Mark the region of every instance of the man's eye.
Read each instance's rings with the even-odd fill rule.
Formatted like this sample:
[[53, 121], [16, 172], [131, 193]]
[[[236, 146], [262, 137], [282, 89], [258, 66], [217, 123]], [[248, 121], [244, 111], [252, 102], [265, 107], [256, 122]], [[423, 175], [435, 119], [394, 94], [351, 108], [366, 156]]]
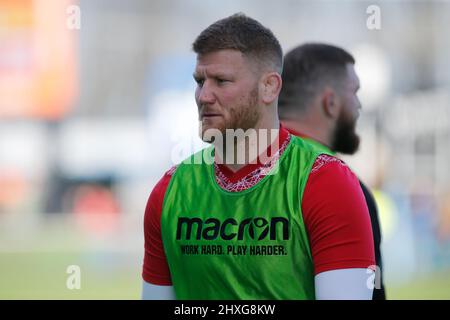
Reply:
[[218, 78], [217, 81], [219, 84], [223, 84], [224, 83], [229, 82], [229, 80], [223, 79]]
[[204, 83], [204, 79], [195, 79], [196, 82], [199, 87], [202, 87]]

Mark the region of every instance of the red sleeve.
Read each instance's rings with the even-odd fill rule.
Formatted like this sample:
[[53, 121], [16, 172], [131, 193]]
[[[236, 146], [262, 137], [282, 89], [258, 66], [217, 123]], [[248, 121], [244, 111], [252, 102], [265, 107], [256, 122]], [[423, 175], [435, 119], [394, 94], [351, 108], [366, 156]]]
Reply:
[[355, 268], [366, 268], [375, 264], [373, 238], [370, 219], [364, 196], [357, 178], [343, 161], [327, 155], [320, 155], [314, 164], [305, 188], [302, 204], [304, 222], [308, 233], [314, 266], [315, 274], [336, 269]]
[[161, 235], [161, 216], [164, 197], [172, 175], [175, 168], [173, 168], [166, 173], [155, 186], [151, 193], [146, 206], [144, 220], [144, 227], [145, 249], [142, 276], [145, 281], [156, 285], [172, 285], [169, 268], [167, 262], [163, 246]]

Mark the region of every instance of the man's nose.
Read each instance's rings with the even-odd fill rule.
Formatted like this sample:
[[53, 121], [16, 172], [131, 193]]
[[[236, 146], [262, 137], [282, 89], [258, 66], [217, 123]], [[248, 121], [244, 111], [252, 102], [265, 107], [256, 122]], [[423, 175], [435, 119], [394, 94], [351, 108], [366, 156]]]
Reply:
[[198, 100], [200, 103], [201, 104], [209, 104], [214, 103], [215, 98], [214, 93], [208, 81], [206, 81], [202, 84], [204, 85], [198, 89]]
[[362, 111], [362, 105], [358, 98], [357, 97], [356, 104], [356, 111], [358, 114], [359, 115]]

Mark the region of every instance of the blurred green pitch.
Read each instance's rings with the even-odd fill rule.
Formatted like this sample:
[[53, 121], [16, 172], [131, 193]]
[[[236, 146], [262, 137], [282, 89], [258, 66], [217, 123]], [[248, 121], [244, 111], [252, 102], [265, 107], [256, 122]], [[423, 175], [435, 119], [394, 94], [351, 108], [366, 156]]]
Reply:
[[[124, 257], [108, 258], [105, 253], [91, 252], [19, 252], [15, 253], [0, 253], [0, 299], [140, 299], [141, 284], [140, 265], [132, 267], [126, 265], [119, 267], [113, 264]], [[413, 283], [397, 287], [387, 286], [388, 299], [450, 299], [450, 271], [440, 273], [428, 278], [420, 279]], [[66, 282], [69, 275], [66, 271], [66, 267], [73, 264], [79, 265], [81, 269], [81, 289], [75, 289], [71, 290], [66, 287]], [[94, 261], [99, 256], [100, 263]]]
[[[0, 299], [139, 299], [141, 287], [140, 265], [134, 269], [130, 267], [117, 267], [113, 265], [108, 266], [109, 262], [114, 263], [114, 259], [102, 263], [98, 266], [90, 261], [97, 253], [76, 252], [72, 253], [54, 252], [20, 252], [18, 253], [0, 253]], [[66, 272], [68, 265], [79, 265], [81, 269], [81, 289], [67, 289], [66, 282], [69, 276]]]

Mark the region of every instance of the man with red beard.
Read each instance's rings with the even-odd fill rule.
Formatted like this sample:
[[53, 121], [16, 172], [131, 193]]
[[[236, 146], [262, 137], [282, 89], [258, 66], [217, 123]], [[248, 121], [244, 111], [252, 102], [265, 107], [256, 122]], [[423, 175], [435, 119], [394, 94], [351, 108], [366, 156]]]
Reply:
[[[373, 242], [368, 212], [357, 178], [343, 162], [292, 135], [279, 124], [277, 103], [282, 84], [282, 48], [272, 32], [255, 20], [240, 13], [213, 23], [198, 36], [193, 45], [198, 60], [193, 76], [197, 84], [195, 95], [199, 114], [201, 138], [212, 146], [193, 155], [167, 172], [153, 189], [147, 204], [144, 220], [145, 249], [143, 269], [143, 299], [371, 299], [372, 289], [368, 284], [374, 272], [369, 268], [374, 264]], [[331, 177], [340, 184], [328, 184]]]
[[[284, 67], [282, 76], [283, 86], [279, 99], [279, 111], [280, 119], [285, 127], [293, 134], [304, 138], [323, 150], [335, 153], [353, 154], [357, 151], [360, 141], [355, 129], [361, 105], [357, 95], [360, 86], [359, 79], [354, 68], [355, 61], [351, 54], [340, 48], [330, 45], [318, 43], [312, 43], [299, 46], [287, 53], [284, 59]], [[372, 227], [377, 270], [373, 295], [373, 300], [385, 300], [385, 293], [382, 278], [382, 261], [380, 249], [381, 235], [376, 205], [373, 197], [368, 188], [360, 181], [369, 211]]]

